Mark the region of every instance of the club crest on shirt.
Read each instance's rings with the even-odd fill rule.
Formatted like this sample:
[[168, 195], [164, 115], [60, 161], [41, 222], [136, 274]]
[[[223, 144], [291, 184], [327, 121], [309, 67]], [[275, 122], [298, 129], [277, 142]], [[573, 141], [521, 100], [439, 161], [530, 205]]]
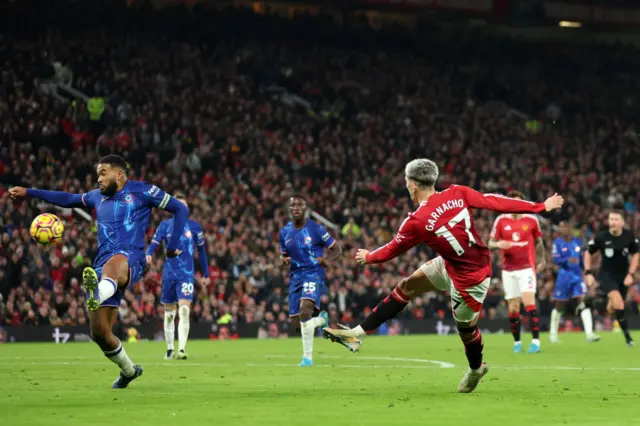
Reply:
[[528, 229], [528, 225], [523, 225], [522, 228], [523, 231], [527, 231]]
[[306, 236], [304, 240], [304, 244], [306, 245], [310, 245], [312, 243], [312, 239], [311, 236]]
[[124, 201], [126, 203], [132, 203], [134, 200], [134, 198], [132, 194], [127, 194], [126, 196], [125, 194]]

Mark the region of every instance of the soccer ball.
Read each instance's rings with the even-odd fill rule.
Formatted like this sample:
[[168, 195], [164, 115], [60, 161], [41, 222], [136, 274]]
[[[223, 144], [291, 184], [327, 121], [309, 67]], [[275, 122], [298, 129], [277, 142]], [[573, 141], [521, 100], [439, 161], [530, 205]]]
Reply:
[[60, 218], [53, 214], [45, 213], [36, 217], [32, 222], [30, 229], [30, 233], [32, 237], [37, 243], [47, 245], [45, 244], [50, 244], [61, 239], [64, 231], [64, 226]]

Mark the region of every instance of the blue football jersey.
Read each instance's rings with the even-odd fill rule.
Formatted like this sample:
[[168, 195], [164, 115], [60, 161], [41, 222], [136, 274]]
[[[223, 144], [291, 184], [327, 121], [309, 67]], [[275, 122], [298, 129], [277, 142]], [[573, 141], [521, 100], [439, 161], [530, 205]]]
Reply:
[[323, 256], [324, 249], [330, 247], [335, 243], [335, 239], [327, 232], [323, 226], [308, 219], [305, 225], [302, 229], [296, 229], [292, 222], [287, 223], [279, 232], [280, 251], [282, 255], [287, 256], [291, 258], [290, 267], [290, 277], [300, 273], [304, 273], [323, 272], [323, 269], [318, 263], [317, 259]]
[[[203, 231], [201, 225], [196, 221], [189, 219], [182, 234], [179, 247], [181, 254], [174, 258], [166, 258], [162, 274], [163, 282], [170, 280], [174, 280], [184, 282], [189, 282], [193, 280], [194, 272], [194, 259], [195, 245], [202, 246], [205, 244]], [[160, 222], [151, 242], [158, 245], [164, 240], [166, 244], [170, 239], [173, 232], [173, 218]]]
[[171, 199], [170, 195], [154, 185], [136, 181], [128, 181], [122, 190], [110, 197], [101, 194], [99, 188], [82, 195], [82, 202], [86, 207], [95, 208], [98, 228], [98, 252], [93, 264], [104, 264], [115, 252], [124, 251], [140, 251], [144, 254], [145, 234], [149, 224], [152, 208], [164, 209]]
[[[558, 279], [582, 279], [582, 241], [576, 237], [568, 241], [563, 238], [558, 238], [553, 241], [552, 256], [554, 263], [559, 266]], [[569, 262], [570, 258], [578, 259], [576, 263]]]

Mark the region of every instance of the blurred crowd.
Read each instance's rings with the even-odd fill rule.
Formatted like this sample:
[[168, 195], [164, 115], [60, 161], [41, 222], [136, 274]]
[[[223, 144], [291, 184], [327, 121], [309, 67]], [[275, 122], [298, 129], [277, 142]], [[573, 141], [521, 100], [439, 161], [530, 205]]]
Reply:
[[[584, 240], [604, 226], [605, 212], [613, 206], [624, 206], [628, 226], [639, 232], [638, 192], [640, 170], [633, 164], [640, 148], [634, 120], [638, 113], [636, 51], [628, 46], [587, 46], [497, 38], [487, 34], [426, 28], [418, 35], [396, 27], [373, 31], [360, 22], [339, 27], [324, 17], [287, 19], [240, 10], [186, 12], [174, 9], [160, 14], [113, 11], [104, 15], [105, 27], [78, 25], [71, 31], [53, 23], [0, 40], [0, 324], [85, 324], [84, 293], [79, 287], [82, 268], [90, 262], [97, 249], [94, 223], [80, 213], [34, 201], [10, 201], [5, 193], [12, 184], [81, 193], [96, 188], [94, 168], [99, 157], [110, 152], [121, 154], [131, 163], [131, 179], [150, 181], [168, 191], [187, 190], [192, 218], [201, 222], [205, 231], [211, 285], [197, 290], [193, 320], [246, 323], [287, 319], [287, 271], [278, 261], [277, 232], [288, 220], [287, 201], [292, 192], [300, 192], [343, 247], [344, 255], [326, 270], [328, 293], [321, 302], [334, 321], [348, 322], [364, 316], [397, 282], [433, 255], [427, 247], [419, 247], [385, 265], [358, 268], [353, 258], [357, 247], [372, 249], [389, 241], [412, 206], [404, 188], [403, 167], [412, 158], [426, 156], [441, 166], [440, 189], [457, 182], [487, 192], [523, 191], [530, 199], [541, 200], [556, 191], [566, 195], [567, 203], [561, 212], [542, 218], [547, 248], [555, 236], [555, 223], [568, 218]], [[128, 288], [120, 309], [121, 322], [133, 325], [162, 316], [159, 300], [163, 259], [158, 256], [142, 281]], [[67, 226], [61, 244], [37, 247], [29, 237], [30, 220], [45, 210], [63, 217]], [[41, 84], [63, 65], [75, 90], [106, 101], [100, 118], [91, 115], [86, 102], [61, 91], [47, 92]], [[450, 317], [448, 296], [429, 294], [415, 300], [403, 315], [417, 319]], [[497, 253], [492, 284], [482, 316], [506, 319]], [[545, 271], [539, 276], [538, 293], [542, 314], [551, 312], [554, 270], [550, 257]], [[495, 214], [476, 210], [473, 217], [486, 242]], [[628, 308], [637, 313], [640, 296], [636, 285], [628, 293]], [[148, 238], [165, 214], [155, 210]], [[107, 25], [117, 19], [125, 25]]]

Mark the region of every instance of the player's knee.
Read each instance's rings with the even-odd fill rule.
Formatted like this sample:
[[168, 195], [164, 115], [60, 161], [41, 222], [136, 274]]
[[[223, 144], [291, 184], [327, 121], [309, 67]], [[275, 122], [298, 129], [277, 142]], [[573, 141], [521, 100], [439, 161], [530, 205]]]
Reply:
[[309, 320], [312, 318], [315, 307], [315, 302], [311, 300], [303, 299], [300, 306], [299, 320], [300, 322], [304, 322]]
[[408, 278], [404, 278], [399, 282], [398, 287], [402, 292], [408, 299], [412, 299], [415, 295], [415, 290], [411, 284], [411, 282]]
[[109, 336], [111, 332], [110, 330], [108, 331], [102, 327], [92, 327], [90, 333], [92, 339], [98, 346], [102, 347], [106, 345], [109, 339]]
[[616, 292], [612, 292], [609, 296], [609, 303], [615, 311], [616, 310], [624, 309], [624, 302], [620, 294]]
[[594, 300], [591, 296], [587, 295], [586, 294], [582, 300], [582, 301], [585, 305], [586, 308], [593, 308], [594, 306]]
[[535, 298], [534, 293], [523, 293], [522, 298], [522, 304], [523, 302], [525, 306], [527, 306], [535, 303]]
[[300, 322], [304, 322], [310, 320], [312, 317], [313, 310], [305, 309], [301, 309], [299, 318]]
[[189, 319], [190, 312], [190, 308], [189, 305], [185, 304], [181, 304], [178, 309], [180, 318], [183, 319]]

